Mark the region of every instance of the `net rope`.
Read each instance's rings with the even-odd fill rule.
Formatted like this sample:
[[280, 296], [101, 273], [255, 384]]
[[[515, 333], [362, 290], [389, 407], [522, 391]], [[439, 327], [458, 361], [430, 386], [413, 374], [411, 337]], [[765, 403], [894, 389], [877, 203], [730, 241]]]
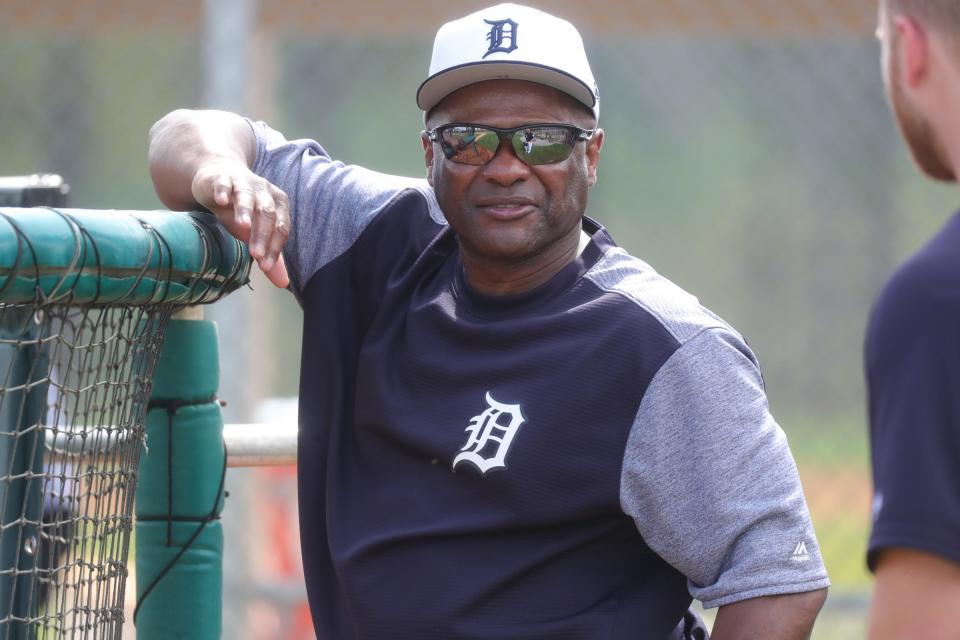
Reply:
[[7, 616], [0, 619], [0, 638], [22, 638], [24, 624], [42, 638], [121, 637], [127, 563], [137, 469], [153, 370], [162, 344], [163, 329], [173, 310], [172, 306], [84, 308], [61, 305], [0, 305], [4, 325], [19, 324], [16, 337], [0, 339], [5, 369], [0, 398], [0, 414], [9, 428], [0, 432], [0, 512], [0, 544], [6, 552], [0, 572], [0, 591]]

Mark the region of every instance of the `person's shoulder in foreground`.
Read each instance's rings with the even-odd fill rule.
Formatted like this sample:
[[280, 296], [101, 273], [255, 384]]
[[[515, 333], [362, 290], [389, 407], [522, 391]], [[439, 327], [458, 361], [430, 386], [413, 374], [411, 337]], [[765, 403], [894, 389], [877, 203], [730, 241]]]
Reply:
[[[868, 636], [875, 640], [910, 638], [957, 638], [956, 605], [960, 600], [960, 212], [894, 273], [878, 296], [869, 321], [865, 343], [865, 368], [868, 386], [871, 456], [874, 484], [873, 517], [867, 560], [875, 581]], [[880, 0], [878, 35], [882, 43], [884, 82], [902, 134], [919, 168], [931, 178], [955, 182], [960, 150], [955, 113], [960, 105], [960, 15], [953, 0]]]
[[870, 434], [874, 480], [873, 524], [868, 551], [868, 567], [876, 570], [878, 557], [888, 548], [905, 546], [931, 552], [960, 564], [960, 346], [960, 212], [939, 233], [895, 272], [878, 296], [871, 314], [865, 344], [865, 366], [869, 389]]

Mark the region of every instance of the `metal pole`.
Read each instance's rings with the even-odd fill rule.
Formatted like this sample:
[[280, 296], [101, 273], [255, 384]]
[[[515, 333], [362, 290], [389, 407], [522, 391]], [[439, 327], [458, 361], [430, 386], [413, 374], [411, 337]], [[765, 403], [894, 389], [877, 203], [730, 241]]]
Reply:
[[[249, 114], [258, 81], [253, 54], [260, 0], [204, 0], [203, 46], [203, 106]], [[249, 339], [255, 327], [256, 305], [250, 291], [240, 295], [228, 296], [209, 308], [208, 317], [216, 323], [225, 348], [220, 353], [222, 377], [219, 396], [227, 403], [223, 409], [225, 418], [232, 422], [250, 421], [263, 385], [249, 375], [255, 362], [254, 349], [261, 348], [258, 338]], [[251, 562], [257, 542], [244, 535], [249, 526], [251, 476], [247, 472], [231, 472], [227, 479], [227, 489], [230, 495], [230, 507], [224, 515], [223, 526], [230, 539], [224, 550], [225, 558], [224, 586], [226, 597], [223, 638], [242, 638], [247, 631], [246, 607], [254, 596], [251, 586], [255, 579]]]
[[[203, 54], [205, 95], [203, 99], [205, 107], [230, 110], [242, 114], [248, 111], [251, 82], [250, 73], [251, 65], [250, 44], [253, 38], [258, 10], [258, 0], [204, 0]], [[208, 317], [217, 324], [220, 336], [228, 347], [220, 354], [222, 375], [220, 395], [227, 403], [224, 409], [225, 419], [233, 421], [248, 420], [253, 407], [244, 374], [251, 359], [250, 347], [246, 335], [249, 330], [251, 305], [249, 294], [225, 297], [208, 310]]]
[[224, 426], [224, 441], [227, 449], [228, 467], [279, 466], [295, 465], [297, 449], [297, 426], [293, 424], [274, 424], [255, 423], [251, 424], [228, 424]]
[[[26, 621], [34, 617], [40, 605], [36, 568], [41, 546], [40, 524], [43, 516], [44, 452], [44, 421], [48, 388], [49, 352], [33, 341], [42, 333], [43, 314], [35, 307], [7, 307], [0, 315], [0, 336], [7, 339], [0, 349], [0, 372], [9, 371], [4, 393], [0, 398], [0, 485], [0, 616], [3, 640], [34, 638], [37, 630]], [[27, 207], [42, 206], [66, 206], [69, 187], [58, 174], [39, 175], [0, 177], [0, 202], [5, 206]]]
[[35, 344], [29, 344], [39, 333], [31, 307], [20, 310], [6, 309], [0, 316], [0, 336], [9, 340], [0, 346], [0, 370], [9, 372], [4, 394], [0, 398], [0, 533], [0, 630], [3, 640], [21, 640], [34, 637], [35, 631], [29, 622], [37, 610], [36, 558], [40, 543], [38, 527], [42, 511], [43, 461], [43, 432], [42, 419], [46, 404], [47, 383], [43, 379], [48, 368], [46, 353]]

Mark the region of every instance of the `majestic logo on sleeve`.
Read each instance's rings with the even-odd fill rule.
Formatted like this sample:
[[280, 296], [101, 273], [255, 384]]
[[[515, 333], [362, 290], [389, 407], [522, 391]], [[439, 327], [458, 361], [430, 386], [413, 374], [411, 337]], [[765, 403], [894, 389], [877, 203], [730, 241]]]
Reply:
[[506, 467], [505, 458], [515, 436], [520, 427], [526, 420], [518, 404], [503, 404], [495, 400], [488, 391], [485, 396], [488, 408], [480, 414], [471, 418], [466, 430], [469, 437], [453, 461], [453, 469], [463, 462], [472, 463], [483, 475], [491, 470]]
[[794, 549], [792, 556], [792, 560], [801, 562], [808, 561], [810, 558], [805, 541], [801, 539], [797, 544]]
[[493, 25], [486, 38], [489, 42], [489, 46], [483, 58], [495, 52], [509, 53], [517, 49], [516, 39], [517, 35], [518, 24], [511, 20], [507, 19], [498, 21], [484, 20], [487, 24]]

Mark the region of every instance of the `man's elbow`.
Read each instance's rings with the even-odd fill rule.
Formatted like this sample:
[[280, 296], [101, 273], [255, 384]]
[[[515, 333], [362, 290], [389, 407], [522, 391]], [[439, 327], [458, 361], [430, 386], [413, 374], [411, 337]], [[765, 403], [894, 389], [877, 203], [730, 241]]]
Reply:
[[152, 164], [160, 161], [172, 151], [177, 138], [185, 137], [184, 132], [195, 128], [195, 111], [180, 108], [168, 113], [155, 122], [148, 131], [148, 157]]
[[149, 138], [151, 142], [163, 138], [167, 131], [176, 129], [191, 121], [195, 112], [189, 109], [181, 108], [171, 111], [163, 116], [152, 125], [149, 130]]
[[801, 640], [809, 638], [816, 619], [826, 599], [828, 589], [824, 588], [814, 591], [758, 597], [723, 606], [717, 615], [712, 634], [717, 640], [767, 638], [779, 638], [793, 640]]
[[200, 139], [196, 132], [196, 113], [187, 109], [178, 109], [163, 116], [150, 127], [148, 134], [148, 169], [158, 197], [165, 206], [174, 210], [186, 210], [196, 207], [191, 191], [192, 178], [194, 169], [191, 162]]
[[826, 600], [828, 592], [827, 587], [813, 591], [796, 594], [792, 596], [795, 605], [801, 613], [806, 615], [810, 621], [814, 621], [819, 614]]
[[780, 635], [772, 634], [766, 637], [807, 639], [811, 636], [815, 622], [825, 603], [827, 596], [827, 587], [817, 590], [786, 595], [781, 597], [779, 614], [783, 619], [785, 623], [781, 628], [782, 632]]

